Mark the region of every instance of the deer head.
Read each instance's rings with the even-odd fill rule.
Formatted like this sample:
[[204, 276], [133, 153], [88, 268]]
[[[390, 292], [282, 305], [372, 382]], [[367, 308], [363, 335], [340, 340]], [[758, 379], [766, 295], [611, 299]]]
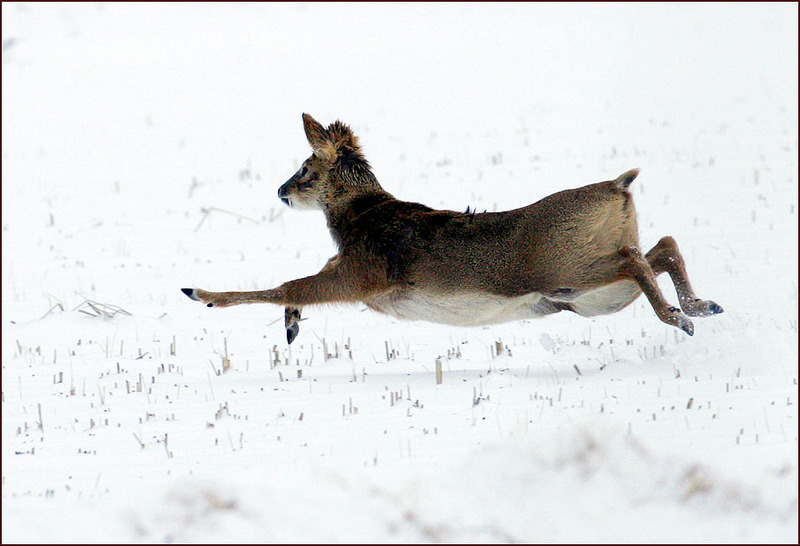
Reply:
[[363, 194], [382, 190], [362, 153], [358, 139], [347, 125], [339, 121], [334, 122], [326, 129], [310, 115], [303, 113], [304, 131], [313, 151], [312, 155], [304, 161], [299, 170], [285, 183], [278, 189], [278, 195], [285, 204], [297, 209], [320, 210], [328, 212]]

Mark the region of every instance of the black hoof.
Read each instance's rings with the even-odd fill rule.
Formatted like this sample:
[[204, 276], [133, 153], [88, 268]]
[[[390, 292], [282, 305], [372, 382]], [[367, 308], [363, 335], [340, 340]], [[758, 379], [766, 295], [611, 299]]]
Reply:
[[199, 301], [199, 299], [195, 294], [195, 293], [194, 289], [186, 288], [182, 288], [181, 290], [186, 296], [195, 301]]
[[696, 313], [696, 316], [706, 317], [722, 313], [724, 312], [723, 308], [715, 302], [708, 300], [698, 302], [701, 304]]
[[706, 317], [722, 313], [724, 312], [723, 308], [715, 302], [708, 300], [695, 299], [688, 302], [684, 305], [685, 309], [686, 314], [690, 316], [701, 317]]
[[289, 345], [294, 341], [299, 333], [299, 325], [295, 323], [290, 326], [286, 328], [287, 341]]
[[670, 314], [660, 318], [666, 323], [680, 329], [690, 336], [693, 336], [694, 332], [694, 325], [690, 318], [679, 309], [675, 307], [669, 307]]
[[694, 326], [691, 320], [685, 317], [681, 317], [679, 322], [678, 327], [685, 332], [688, 336], [693, 336], [694, 332]]
[[300, 309], [287, 306], [285, 309], [285, 326], [288, 344], [291, 344], [297, 336], [299, 332], [299, 325], [298, 323], [301, 319], [301, 311]]

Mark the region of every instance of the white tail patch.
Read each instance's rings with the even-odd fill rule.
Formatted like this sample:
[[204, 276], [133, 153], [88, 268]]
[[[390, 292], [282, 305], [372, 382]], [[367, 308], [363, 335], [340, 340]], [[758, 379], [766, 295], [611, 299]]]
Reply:
[[633, 182], [640, 172], [639, 169], [631, 169], [618, 177], [614, 182], [614, 186], [618, 189], [623, 190], [627, 190], [631, 183]]

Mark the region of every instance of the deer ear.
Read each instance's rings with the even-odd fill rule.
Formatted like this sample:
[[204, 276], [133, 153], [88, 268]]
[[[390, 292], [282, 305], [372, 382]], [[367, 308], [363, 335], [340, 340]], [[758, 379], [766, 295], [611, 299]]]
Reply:
[[308, 114], [304, 113], [302, 116], [303, 120], [305, 133], [308, 141], [311, 146], [315, 151], [321, 148], [330, 142], [330, 136], [323, 126]]
[[358, 137], [352, 131], [349, 126], [337, 120], [327, 128], [327, 132], [335, 150], [339, 156], [357, 156], [363, 159], [363, 157]]

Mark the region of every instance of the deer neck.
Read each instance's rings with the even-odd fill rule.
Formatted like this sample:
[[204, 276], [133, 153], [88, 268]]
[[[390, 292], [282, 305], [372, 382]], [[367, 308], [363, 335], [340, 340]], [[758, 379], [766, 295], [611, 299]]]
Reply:
[[355, 220], [361, 215], [367, 211], [387, 201], [395, 199], [392, 195], [382, 189], [378, 189], [356, 195], [350, 198], [328, 206], [324, 210], [329, 230], [339, 249], [343, 247], [343, 242], [354, 227]]

